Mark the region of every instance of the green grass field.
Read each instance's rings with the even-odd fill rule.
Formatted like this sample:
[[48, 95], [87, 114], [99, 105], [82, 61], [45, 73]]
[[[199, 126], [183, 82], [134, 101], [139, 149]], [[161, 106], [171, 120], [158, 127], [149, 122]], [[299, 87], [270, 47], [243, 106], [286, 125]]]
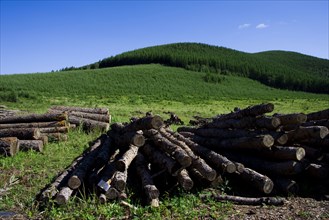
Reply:
[[[131, 116], [138, 116], [144, 112], [151, 111], [166, 118], [164, 111], [173, 111], [187, 123], [193, 115], [208, 116], [213, 116], [220, 113], [228, 113], [235, 107], [243, 108], [250, 105], [266, 102], [271, 102], [275, 104], [275, 112], [287, 113], [298, 112], [309, 112], [329, 108], [329, 95], [324, 95], [289, 91], [270, 88], [250, 79], [227, 75], [218, 83], [206, 82], [204, 78], [206, 73], [189, 71], [179, 68], [151, 64], [147, 65], [127, 66], [90, 70], [78, 70], [63, 72], [36, 74], [8, 75], [0, 76], [0, 103], [11, 109], [17, 109], [32, 112], [44, 113], [51, 105], [70, 105], [92, 107], [109, 107], [114, 122], [128, 121]], [[100, 133], [94, 133], [87, 135], [79, 131], [69, 132], [69, 141], [49, 144], [42, 154], [33, 152], [20, 152], [17, 156], [10, 158], [0, 157], [0, 189], [5, 187], [11, 177], [18, 178], [18, 182], [4, 195], [0, 197], [0, 211], [14, 211], [23, 214], [32, 219], [102, 219], [119, 218], [124, 216], [139, 219], [194, 219], [200, 216], [207, 218], [221, 219], [233, 212], [231, 204], [214, 202], [210, 200], [204, 203], [199, 199], [198, 195], [201, 191], [190, 193], [178, 191], [171, 197], [163, 195], [161, 206], [157, 210], [141, 206], [139, 201], [127, 199], [138, 208], [136, 210], [123, 207], [116, 203], [111, 203], [103, 205], [97, 203], [97, 199], [92, 196], [84, 199], [74, 198], [67, 206], [59, 207], [54, 205], [42, 212], [38, 208], [34, 203], [35, 195], [88, 146], [88, 142], [96, 138]], [[228, 186], [221, 186], [224, 190]]]

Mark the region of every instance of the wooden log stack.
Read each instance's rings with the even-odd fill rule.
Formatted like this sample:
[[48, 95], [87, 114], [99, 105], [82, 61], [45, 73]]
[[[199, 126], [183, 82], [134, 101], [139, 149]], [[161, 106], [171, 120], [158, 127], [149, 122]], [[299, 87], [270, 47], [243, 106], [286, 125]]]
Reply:
[[[291, 193], [297, 193], [298, 189], [298, 183], [317, 181], [317, 185], [323, 185], [323, 188], [329, 189], [328, 185], [329, 181], [329, 161], [327, 156], [329, 151], [329, 133], [328, 129], [329, 113], [329, 109], [308, 114], [299, 113], [287, 114], [276, 114], [268, 116], [274, 109], [274, 105], [269, 103], [253, 106], [243, 109], [237, 109], [230, 113], [217, 116], [208, 121], [204, 121], [197, 126], [191, 127], [182, 127], [178, 128], [178, 132], [185, 138], [194, 143], [199, 144], [220, 154], [232, 161], [242, 163], [245, 167], [242, 172], [238, 171], [230, 175], [237, 179], [245, 182], [249, 182], [251, 187], [262, 189], [254, 181], [260, 178], [260, 175], [266, 176], [266, 179], [270, 179], [276, 192]], [[273, 190], [261, 190], [268, 193]], [[325, 193], [329, 193], [329, 190], [325, 190]], [[255, 175], [256, 171], [259, 175]]]
[[[111, 129], [94, 141], [86, 151], [77, 158], [51, 183], [41, 191], [37, 198], [41, 202], [46, 202], [52, 199], [59, 205], [67, 203], [71, 196], [84, 192], [97, 193], [100, 203], [125, 199], [127, 186], [135, 190], [134, 194], [139, 195], [146, 204], [155, 207], [159, 206], [159, 198], [161, 194], [169, 191], [174, 187], [179, 186], [187, 192], [196, 186], [207, 187], [216, 187], [223, 182], [223, 177], [253, 189], [262, 196], [267, 195], [277, 195], [291, 193], [298, 193], [299, 185], [304, 184], [303, 178], [311, 179], [317, 186], [328, 184], [328, 169], [329, 159], [328, 145], [322, 144], [328, 137], [328, 128], [324, 126], [322, 120], [329, 120], [328, 116], [322, 112], [318, 114], [322, 117], [308, 121], [306, 114], [298, 115], [264, 115], [273, 112], [274, 104], [262, 104], [219, 116], [203, 122], [200, 127], [180, 127], [177, 133], [164, 124], [162, 117], [150, 115], [140, 118], [136, 118], [128, 123], [115, 123], [111, 125]], [[283, 126], [299, 124], [292, 130], [286, 131]], [[262, 197], [261, 201], [272, 201]], [[323, 195], [329, 193], [326, 187]], [[255, 200], [257, 205], [261, 200]], [[296, 120], [300, 116], [301, 121]]]
[[109, 110], [106, 108], [88, 108], [80, 107], [58, 106], [52, 106], [48, 111], [48, 112], [53, 113], [64, 113], [64, 112], [68, 114], [68, 120], [70, 124], [72, 127], [76, 127], [80, 126], [82, 127], [84, 131], [89, 132], [96, 129], [105, 132], [108, 130], [111, 122], [111, 115], [109, 114]]
[[[7, 156], [12, 156], [19, 151], [35, 150], [36, 151], [42, 152], [44, 147], [48, 142], [48, 140], [66, 140], [67, 136], [68, 128], [67, 115], [62, 113], [58, 114], [52, 114], [48, 113], [46, 114], [34, 114], [16, 115], [0, 118], [0, 154]], [[17, 139], [17, 141], [11, 141]]]

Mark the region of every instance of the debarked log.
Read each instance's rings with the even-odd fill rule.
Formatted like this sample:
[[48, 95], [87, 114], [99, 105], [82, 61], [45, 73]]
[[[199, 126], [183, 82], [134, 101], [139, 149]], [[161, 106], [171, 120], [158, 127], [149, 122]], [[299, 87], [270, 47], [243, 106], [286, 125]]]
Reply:
[[13, 116], [2, 118], [0, 120], [0, 124], [9, 123], [20, 123], [39, 122], [47, 122], [58, 121], [67, 120], [68, 117], [66, 113], [56, 114], [47, 113], [45, 114], [31, 114], [27, 115]]
[[43, 122], [39, 122], [21, 123], [16, 123], [0, 124], [0, 129], [17, 128], [36, 128], [53, 127], [60, 127], [67, 126], [67, 121], [65, 120], [61, 120], [63, 121], [57, 121]]
[[258, 105], [250, 106], [244, 109], [239, 110], [226, 114], [220, 115], [215, 119], [218, 120], [222, 120], [231, 119], [242, 118], [247, 116], [251, 116], [253, 117], [265, 114], [266, 113], [272, 112], [274, 110], [274, 106], [272, 103], [268, 103], [266, 104], [262, 104]]
[[196, 155], [195, 154], [185, 142], [179, 140], [173, 136], [163, 128], [161, 128], [160, 131], [161, 135], [166, 138], [173, 143], [176, 144], [182, 148], [189, 156], [192, 160], [192, 162], [191, 166], [199, 171], [204, 177], [210, 181], [213, 181], [216, 177], [216, 171], [207, 164], [203, 159]]
[[170, 133], [179, 140], [180, 140], [186, 143], [191, 149], [193, 151], [198, 155], [199, 155], [207, 162], [212, 166], [222, 172], [226, 172], [231, 173], [235, 172], [236, 170], [235, 164], [229, 160], [225, 157], [201, 145], [196, 143], [176, 132], [174, 132], [167, 130]]
[[246, 205], [273, 205], [277, 206], [285, 204], [284, 203], [284, 199], [276, 197], [257, 197], [259, 198], [245, 197], [235, 196], [227, 195], [223, 195], [215, 194], [217, 195], [212, 194], [214, 195], [200, 195], [201, 199], [204, 200], [210, 198], [212, 198], [218, 201], [227, 201], [232, 202], [237, 204]]
[[162, 136], [158, 131], [154, 129], [152, 129], [144, 131], [144, 134], [158, 147], [167, 153], [173, 156], [176, 160], [178, 162], [184, 167], [187, 167], [191, 165], [192, 161], [192, 160], [188, 154], [179, 146], [171, 142], [167, 139]]
[[316, 120], [327, 119], [328, 121], [329, 117], [329, 109], [324, 109], [326, 110], [322, 110], [320, 111], [314, 112], [307, 114], [307, 121], [312, 121]]
[[259, 173], [252, 169], [248, 168], [244, 168], [242, 172], [238, 173], [238, 176], [244, 181], [261, 192], [268, 194], [272, 192], [274, 185], [271, 179], [268, 177]]
[[70, 116], [69, 118], [69, 122], [78, 126], [82, 126], [86, 131], [89, 131], [94, 129], [98, 129], [103, 131], [107, 131], [109, 128], [109, 123], [102, 122], [89, 119], [81, 118], [74, 116]]
[[24, 151], [33, 150], [39, 152], [43, 152], [43, 149], [44, 145], [42, 140], [18, 140], [18, 147], [20, 151]]
[[163, 119], [159, 116], [157, 115], [153, 115], [155, 116], [148, 116], [141, 118], [137, 119], [134, 121], [130, 123], [123, 128], [123, 132], [137, 131], [140, 130], [156, 129], [157, 130], [164, 125]]
[[108, 108], [86, 108], [82, 107], [64, 106], [52, 106], [50, 109], [58, 110], [63, 111], [72, 112], [70, 111], [82, 112], [96, 114], [104, 114], [109, 115], [109, 111]]
[[18, 139], [27, 140], [36, 140], [40, 138], [41, 134], [39, 129], [37, 128], [13, 128], [9, 129], [1, 129], [0, 132], [0, 137], [17, 137]]
[[141, 150], [145, 156], [149, 161], [158, 165], [163, 169], [166, 169], [171, 175], [176, 176], [178, 172], [182, 169], [183, 169], [181, 165], [165, 153], [157, 148], [147, 143], [142, 148], [141, 146]]
[[18, 139], [15, 137], [7, 137], [3, 138], [0, 138], [0, 154], [7, 156], [13, 156], [19, 151], [18, 144], [17, 145]]

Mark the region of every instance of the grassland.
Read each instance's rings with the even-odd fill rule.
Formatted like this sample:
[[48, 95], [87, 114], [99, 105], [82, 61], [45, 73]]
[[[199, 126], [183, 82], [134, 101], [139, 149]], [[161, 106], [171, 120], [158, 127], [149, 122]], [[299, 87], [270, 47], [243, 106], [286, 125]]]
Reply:
[[[227, 75], [221, 76], [221, 81], [217, 83], [204, 81], [206, 73], [189, 71], [179, 68], [151, 64], [147, 65], [127, 66], [89, 70], [78, 70], [52, 73], [11, 75], [0, 76], [0, 103], [5, 105], [9, 108], [41, 113], [46, 111], [51, 105], [70, 105], [94, 107], [108, 107], [113, 117], [113, 121], [127, 121], [132, 116], [139, 115], [149, 110], [168, 118], [164, 111], [173, 111], [187, 123], [193, 115], [210, 116], [231, 111], [236, 106], [243, 108], [249, 105], [265, 102], [272, 102], [276, 105], [275, 112], [311, 112], [329, 107], [329, 95], [324, 95], [273, 89], [251, 79]], [[0, 211], [15, 211], [33, 219], [39, 218], [48, 219], [100, 219], [119, 218], [123, 216], [139, 219], [194, 219], [200, 216], [217, 219], [223, 218], [232, 212], [232, 205], [228, 203], [218, 203], [210, 200], [204, 203], [198, 198], [199, 191], [188, 193], [176, 191], [171, 198], [163, 194], [161, 207], [157, 209], [144, 208], [140, 205], [140, 201], [134, 199], [131, 191], [128, 201], [137, 206], [137, 210], [122, 207], [116, 203], [103, 205], [97, 204], [97, 199], [92, 196], [84, 199], [76, 198], [66, 206], [62, 207], [52, 206], [41, 214], [34, 202], [35, 195], [44, 186], [87, 147], [88, 142], [98, 136], [97, 132], [87, 135], [79, 131], [69, 132], [69, 141], [49, 144], [43, 154], [31, 152], [21, 153], [12, 158], [0, 157], [0, 190], [8, 183], [11, 177], [18, 178], [19, 183], [13, 186], [6, 194], [0, 198]], [[221, 189], [229, 189], [224, 184]]]

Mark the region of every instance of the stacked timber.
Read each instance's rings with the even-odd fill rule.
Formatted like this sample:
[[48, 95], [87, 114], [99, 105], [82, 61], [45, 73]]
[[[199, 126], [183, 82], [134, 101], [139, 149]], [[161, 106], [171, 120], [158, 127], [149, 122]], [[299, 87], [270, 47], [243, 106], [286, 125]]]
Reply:
[[0, 118], [0, 154], [7, 156], [12, 156], [19, 151], [25, 151], [30, 150], [43, 151], [44, 145], [48, 143], [48, 140], [66, 140], [68, 131], [67, 114], [37, 114], [17, 115]]
[[71, 126], [76, 127], [81, 126], [85, 131], [89, 132], [93, 130], [108, 131], [111, 120], [111, 115], [109, 114], [109, 110], [106, 108], [87, 108], [79, 107], [59, 106], [54, 106], [50, 108], [48, 112], [53, 113], [61, 113], [66, 112], [68, 115], [68, 120]]
[[[328, 128], [329, 114], [329, 109], [308, 114], [299, 113], [267, 115], [274, 110], [274, 105], [270, 103], [252, 106], [244, 109], [237, 109], [230, 113], [217, 116], [207, 121], [204, 120], [195, 127], [182, 127], [178, 128], [178, 132], [185, 138], [192, 142], [203, 146], [226, 157], [233, 162], [240, 162], [244, 167], [241, 171], [237, 171], [228, 176], [245, 182], [249, 182], [250, 186], [267, 193], [271, 193], [273, 186], [276, 192], [291, 193], [297, 193], [298, 189], [298, 183], [303, 184], [305, 179], [318, 181], [318, 185], [328, 189], [329, 177], [329, 162], [328, 158], [329, 146], [329, 132]], [[254, 173], [254, 179], [249, 178], [250, 173]], [[261, 179], [261, 186], [254, 182]], [[267, 186], [265, 182], [272, 182]], [[327, 189], [325, 193], [329, 193]]]

